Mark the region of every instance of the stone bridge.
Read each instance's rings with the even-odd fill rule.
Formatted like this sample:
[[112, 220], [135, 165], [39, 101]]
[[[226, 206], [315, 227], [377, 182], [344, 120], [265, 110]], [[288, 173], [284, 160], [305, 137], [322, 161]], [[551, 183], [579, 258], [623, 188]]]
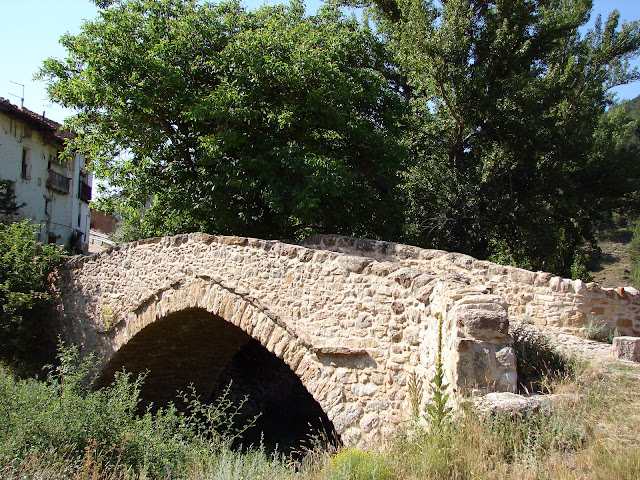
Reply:
[[[410, 418], [412, 401], [426, 404], [438, 354], [439, 332], [446, 380], [457, 399], [474, 391], [512, 391], [516, 383], [515, 357], [508, 331], [508, 315], [527, 316], [535, 322], [577, 329], [589, 319], [613, 322], [624, 333], [639, 334], [639, 296], [634, 289], [606, 290], [594, 285], [477, 260], [467, 256], [391, 243], [330, 235], [313, 237], [301, 244], [236, 237], [191, 234], [145, 240], [122, 245], [104, 253], [71, 259], [57, 274], [53, 286], [60, 294], [54, 328], [66, 341], [81, 345], [82, 354], [95, 353], [102, 361], [97, 385], [107, 384], [121, 367], [133, 373], [148, 372], [141, 397], [159, 406], [173, 400], [176, 392], [192, 385], [203, 399], [213, 398], [220, 389], [220, 378], [230, 379], [241, 369], [263, 379], [271, 403], [282, 401], [295, 386], [282, 380], [288, 372], [300, 385], [281, 417], [293, 416], [305, 395], [312, 397], [319, 410], [306, 409], [307, 415], [324, 415], [346, 445], [364, 444], [386, 437]], [[283, 365], [280, 370], [270, 370], [275, 361]]]

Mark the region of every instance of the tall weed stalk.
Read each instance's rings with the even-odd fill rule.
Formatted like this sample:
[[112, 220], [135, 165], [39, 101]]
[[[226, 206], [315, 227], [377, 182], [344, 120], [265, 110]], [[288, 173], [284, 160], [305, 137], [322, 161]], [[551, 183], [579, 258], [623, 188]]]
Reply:
[[426, 414], [430, 425], [436, 429], [440, 429], [452, 410], [447, 404], [450, 394], [447, 392], [448, 386], [444, 379], [444, 374], [442, 358], [442, 346], [443, 340], [442, 336], [443, 320], [441, 314], [438, 317], [438, 336], [436, 362], [436, 370], [434, 376], [431, 381], [430, 385], [432, 396], [430, 403], [426, 406]]

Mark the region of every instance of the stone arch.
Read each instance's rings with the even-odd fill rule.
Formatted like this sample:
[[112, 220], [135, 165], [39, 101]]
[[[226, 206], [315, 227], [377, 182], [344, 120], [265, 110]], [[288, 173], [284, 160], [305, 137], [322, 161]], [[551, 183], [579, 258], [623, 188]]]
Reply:
[[[156, 292], [112, 331], [110, 352], [105, 354], [96, 385], [100, 387], [111, 382], [114, 373], [124, 365], [135, 375], [155, 366], [148, 350], [159, 347], [158, 340], [170, 331], [176, 333], [168, 340], [176, 344], [165, 349], [172, 359], [186, 363], [163, 373], [163, 380], [150, 373], [145, 382], [153, 399], [161, 405], [173, 399], [175, 390], [185, 390], [192, 382], [202, 398], [208, 398], [215, 388], [217, 378], [234, 355], [252, 340], [257, 341], [267, 351], [286, 365], [300, 380], [304, 388], [314, 399], [331, 422], [331, 399], [336, 397], [336, 392], [324, 387], [322, 363], [318, 361], [313, 346], [302, 334], [291, 329], [282, 319], [262, 305], [258, 300], [240, 292], [235, 291], [209, 278], [196, 278], [184, 283], [177, 283], [168, 288]], [[178, 377], [181, 370], [195, 371], [194, 362], [200, 362], [201, 378], [184, 378], [174, 382], [173, 387], [164, 397], [161, 390], [166, 377]], [[217, 348], [222, 346], [219, 340], [226, 343], [220, 351], [207, 353], [208, 343], [213, 342]], [[129, 361], [134, 358], [140, 363], [134, 369]], [[185, 359], [181, 356], [190, 349], [194, 350]]]
[[[444, 340], [450, 384], [463, 393], [479, 381], [487, 381], [487, 388], [511, 389], [515, 365], [506, 357], [499, 363], [497, 352], [508, 346], [506, 306], [484, 282], [477, 286], [469, 270], [459, 271], [459, 263], [471, 269], [475, 264], [464, 257], [454, 263], [455, 269], [443, 270], [438, 263], [449, 259], [412, 247], [351, 239], [325, 240], [320, 248], [241, 237], [217, 237], [198, 233], [126, 243], [102, 254], [73, 258], [58, 269], [51, 284], [58, 301], [49, 321], [54, 339], [58, 332], [66, 342], [81, 345], [83, 354], [94, 354], [103, 360], [103, 373], [134, 343], [164, 323], [195, 321], [188, 336], [198, 331], [198, 319], [184, 319], [192, 314], [245, 333], [234, 338], [238, 344], [251, 337], [290, 368], [327, 415], [345, 445], [362, 445], [385, 438], [408, 419], [409, 378], [413, 375], [427, 383], [433, 375], [439, 318], [447, 318]], [[479, 379], [466, 373], [466, 365], [479, 355], [485, 359], [486, 372]], [[337, 244], [346, 243], [345, 251]], [[326, 246], [340, 251], [327, 251]]]

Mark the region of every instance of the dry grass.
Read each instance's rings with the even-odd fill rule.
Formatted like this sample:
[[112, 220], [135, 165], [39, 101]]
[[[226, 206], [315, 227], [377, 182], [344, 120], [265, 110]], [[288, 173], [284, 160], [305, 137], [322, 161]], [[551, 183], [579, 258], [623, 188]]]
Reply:
[[551, 387], [554, 392], [567, 394], [562, 401], [555, 403], [552, 415], [538, 414], [530, 417], [486, 420], [468, 411], [451, 423], [442, 433], [426, 434], [412, 438], [400, 438], [393, 445], [387, 457], [397, 479], [416, 480], [443, 479], [508, 479], [539, 480], [543, 479], [566, 480], [591, 479], [638, 480], [640, 475], [640, 367], [610, 366], [583, 366], [571, 376], [555, 382]]

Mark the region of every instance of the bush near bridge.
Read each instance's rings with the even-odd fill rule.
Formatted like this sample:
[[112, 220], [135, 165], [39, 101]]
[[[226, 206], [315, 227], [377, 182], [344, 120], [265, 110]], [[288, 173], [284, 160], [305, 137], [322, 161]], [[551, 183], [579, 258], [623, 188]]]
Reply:
[[46, 278], [55, 266], [60, 262], [63, 252], [61, 248], [54, 245], [43, 245], [36, 240], [37, 231], [35, 226], [25, 220], [8, 225], [0, 224], [0, 359], [14, 363], [19, 363], [23, 369], [35, 358], [41, 358], [43, 345], [38, 341], [42, 325], [41, 320], [50, 297], [46, 290]]
[[636, 393], [640, 387], [640, 372], [637, 367], [609, 367], [606, 373], [599, 367], [580, 366], [570, 375], [548, 383], [549, 391], [562, 394], [550, 413], [544, 410], [528, 416], [481, 417], [467, 409], [457, 412], [439, 429], [412, 428], [397, 437], [388, 439], [387, 444], [345, 464], [342, 459], [353, 456], [348, 451], [331, 460], [334, 453], [311, 446], [301, 461], [272, 456], [257, 448], [242, 452], [230, 450], [228, 438], [214, 433], [205, 435], [201, 425], [195, 425], [192, 418], [171, 408], [155, 413], [135, 414], [141, 382], [122, 373], [111, 387], [92, 392], [82, 380], [93, 364], [78, 361], [76, 349], [62, 349], [59, 364], [44, 381], [32, 379], [17, 380], [0, 366], [0, 478], [7, 480], [38, 478], [73, 480], [129, 480], [138, 479], [229, 480], [254, 479], [277, 480], [357, 480], [389, 478], [400, 480], [472, 479], [476, 478], [537, 480], [543, 478], [574, 480], [589, 478], [636, 480], [640, 465], [637, 439], [640, 434], [640, 400]]

